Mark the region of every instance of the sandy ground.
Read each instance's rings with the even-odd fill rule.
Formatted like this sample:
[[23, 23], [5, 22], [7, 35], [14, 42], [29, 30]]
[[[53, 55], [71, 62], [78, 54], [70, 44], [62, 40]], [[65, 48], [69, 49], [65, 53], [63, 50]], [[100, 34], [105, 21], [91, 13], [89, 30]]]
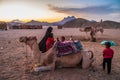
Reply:
[[[31, 63], [30, 58], [31, 51], [29, 47], [27, 45], [27, 54], [26, 51], [26, 45], [22, 43], [19, 42], [19, 37], [24, 36], [37, 36], [38, 42], [40, 41], [44, 34], [46, 30], [46, 28], [42, 29], [32, 30], [24, 29], [26, 30], [16, 30], [0, 31], [0, 80], [120, 80], [120, 29], [105, 29], [104, 33], [102, 36], [99, 32], [97, 35], [97, 42], [93, 42], [87, 41], [85, 40], [86, 36], [84, 32], [81, 32], [77, 29], [79, 28], [70, 28], [56, 29], [55, 27], [53, 31], [55, 38], [63, 35], [67, 37], [67, 39], [72, 35], [74, 39], [78, 39], [81, 40], [81, 44], [82, 43], [85, 50], [92, 50], [94, 53], [96, 59], [94, 63], [93, 62], [93, 67], [89, 69], [73, 68], [69, 68], [57, 69], [54, 71], [50, 71], [44, 72], [37, 74], [32, 74], [28, 72], [28, 74], [25, 70], [29, 68], [29, 64]], [[103, 40], [112, 40], [116, 42], [117, 44], [117, 46], [113, 46], [112, 48], [113, 48], [115, 52], [112, 65], [112, 70], [110, 75], [107, 75], [107, 73], [103, 71], [102, 70], [102, 51], [104, 48], [104, 46], [99, 43]], [[27, 55], [28, 57], [26, 58], [25, 56]]]

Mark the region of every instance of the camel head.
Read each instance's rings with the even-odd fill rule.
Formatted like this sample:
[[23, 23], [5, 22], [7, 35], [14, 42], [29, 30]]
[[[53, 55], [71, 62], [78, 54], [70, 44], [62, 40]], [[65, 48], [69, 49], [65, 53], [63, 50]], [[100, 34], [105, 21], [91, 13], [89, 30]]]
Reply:
[[32, 48], [33, 45], [36, 41], [37, 43], [37, 39], [36, 36], [32, 36], [26, 37], [28, 36], [23, 36], [19, 38], [19, 41], [26, 44], [27, 45], [29, 45], [32, 50]]
[[26, 43], [27, 39], [27, 36], [23, 36], [19, 38], [19, 41], [22, 42]]

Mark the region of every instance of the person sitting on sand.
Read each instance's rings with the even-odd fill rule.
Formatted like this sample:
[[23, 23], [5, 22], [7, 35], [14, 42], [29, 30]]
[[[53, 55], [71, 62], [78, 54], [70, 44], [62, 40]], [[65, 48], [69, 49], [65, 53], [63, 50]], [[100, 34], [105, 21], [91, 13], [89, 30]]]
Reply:
[[103, 70], [105, 70], [106, 62], [107, 64], [107, 73], [110, 74], [111, 70], [111, 65], [114, 52], [113, 49], [109, 48], [111, 47], [111, 43], [110, 42], [106, 42], [105, 45], [106, 48], [103, 50]]

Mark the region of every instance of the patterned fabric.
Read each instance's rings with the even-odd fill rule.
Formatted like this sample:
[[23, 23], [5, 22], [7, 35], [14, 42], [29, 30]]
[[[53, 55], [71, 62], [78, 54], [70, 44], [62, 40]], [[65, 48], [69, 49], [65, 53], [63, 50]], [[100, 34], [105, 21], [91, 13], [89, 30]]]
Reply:
[[70, 41], [67, 41], [63, 42], [59, 42], [57, 45], [57, 49], [58, 51], [57, 56], [61, 56], [73, 53], [76, 53], [77, 51], [76, 47], [75, 46], [74, 42]]
[[78, 52], [79, 51], [83, 49], [82, 45], [80, 41], [76, 41], [74, 42], [75, 44]]

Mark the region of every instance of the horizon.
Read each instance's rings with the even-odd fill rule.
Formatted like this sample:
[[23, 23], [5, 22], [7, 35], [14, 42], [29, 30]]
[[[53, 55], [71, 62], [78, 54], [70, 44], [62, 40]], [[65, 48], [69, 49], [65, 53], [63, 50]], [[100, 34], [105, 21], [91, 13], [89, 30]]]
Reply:
[[118, 22], [120, 22], [120, 17], [119, 19], [120, 13], [120, 1], [118, 0], [111, 0], [107, 1], [103, 0], [97, 1], [99, 0], [51, 0], [53, 1], [47, 0], [0, 0], [0, 21], [3, 21], [7, 22], [18, 19], [22, 21], [27, 22], [31, 20], [41, 21], [46, 22], [54, 22], [62, 20], [64, 17], [71, 16], [75, 16], [77, 18], [83, 18], [83, 19], [99, 21], [102, 19], [103, 21], [108, 20]]
[[[11, 21], [18, 20], [18, 21], [21, 21], [26, 23], [26, 22], [29, 22], [31, 21], [34, 20], [34, 21], [38, 21], [38, 22], [48, 22], [49, 23], [59, 22], [59, 21], [62, 21], [63, 19], [67, 17], [65, 17], [59, 20], [55, 20], [55, 21], [47, 21], [47, 20], [42, 20], [42, 19], [40, 20], [39, 19], [37, 20], [38, 19], [20, 20], [20, 19], [8, 20], [8, 21], [5, 20], [0, 20], [0, 22], [11, 22]], [[102, 20], [102, 21], [113, 21], [113, 22], [117, 22], [120, 23], [120, 21], [113, 21], [113, 20], [103, 20], [103, 19], [101, 19], [97, 21], [96, 20], [93, 20], [93, 21], [100, 22]], [[77, 20], [78, 18], [75, 17]], [[85, 19], [85, 18], [82, 18], [82, 19]], [[89, 20], [89, 21], [92, 21], [92, 20]], [[88, 19], [86, 19], [87, 21]], [[67, 16], [68, 17], [68, 16]]]
[[23, 19], [19, 19], [7, 20], [0, 20], [0, 22], [10, 22], [16, 20], [18, 20], [24, 22], [28, 22], [33, 20], [41, 22], [51, 22], [49, 23], [59, 21], [63, 19], [63, 18], [59, 19], [58, 20], [56, 19], [25, 19], [21, 20]]

